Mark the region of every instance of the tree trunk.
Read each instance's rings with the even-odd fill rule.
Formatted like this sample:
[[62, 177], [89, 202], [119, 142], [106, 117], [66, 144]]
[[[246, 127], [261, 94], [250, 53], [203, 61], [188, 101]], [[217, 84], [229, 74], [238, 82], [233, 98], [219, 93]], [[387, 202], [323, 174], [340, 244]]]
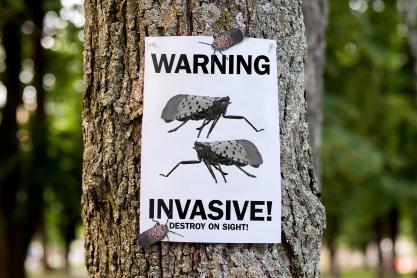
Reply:
[[46, 229], [45, 220], [42, 216], [39, 222], [39, 233], [40, 239], [42, 246], [43, 250], [43, 254], [41, 260], [42, 265], [45, 272], [52, 270], [52, 268], [49, 263], [48, 259], [49, 255], [49, 244], [48, 237]]
[[27, 194], [30, 198], [26, 205], [27, 217], [26, 223], [29, 242], [37, 227], [40, 221], [44, 221], [42, 216], [44, 203], [43, 196], [45, 179], [48, 175], [47, 159], [47, 138], [48, 134], [47, 129], [45, 109], [45, 92], [43, 88], [43, 78], [45, 70], [45, 61], [43, 49], [41, 44], [44, 14], [42, 6], [43, 0], [28, 0], [27, 5], [30, 9], [31, 17], [34, 23], [35, 29], [31, 36], [32, 46], [32, 51], [31, 55], [34, 65], [34, 70], [33, 85], [36, 90], [36, 101], [37, 105], [33, 117], [31, 124], [31, 134], [33, 145], [32, 157], [29, 172], [30, 179], [28, 179]]
[[398, 274], [395, 268], [395, 264], [396, 254], [395, 245], [398, 234], [399, 214], [398, 210], [395, 206], [390, 210], [389, 215], [390, 238], [393, 244], [390, 256], [390, 265], [391, 277], [393, 278], [397, 278]]
[[374, 232], [375, 240], [377, 247], [377, 266], [376, 270], [375, 275], [376, 278], [383, 278], [385, 273], [384, 258], [383, 253], [381, 248], [382, 234], [383, 236], [382, 227], [382, 219], [380, 218], [378, 219], [377, 219], [374, 225]]
[[[43, 50], [40, 43], [43, 21], [42, 0], [30, 1], [32, 18], [38, 31], [35, 35], [33, 41], [33, 57], [35, 68], [34, 85], [37, 91], [37, 97], [38, 105], [35, 113], [31, 135], [33, 142], [33, 165], [29, 166], [31, 173], [28, 178], [23, 170], [24, 165], [16, 135], [19, 127], [16, 121], [16, 111], [21, 101], [22, 90], [20, 86], [19, 75], [21, 67], [21, 48], [20, 27], [23, 17], [17, 13], [9, 18], [3, 27], [2, 38], [6, 55], [6, 64], [5, 85], [7, 89], [7, 103], [2, 112], [2, 118], [0, 126], [0, 225], [0, 241], [5, 244], [0, 245], [1, 262], [0, 273], [0, 278], [7, 277], [20, 278], [25, 276], [25, 270], [24, 266], [27, 250], [41, 214], [43, 193], [42, 188], [43, 179], [42, 172], [38, 171], [41, 161], [46, 161], [46, 153], [45, 114], [43, 108], [43, 91], [42, 87], [43, 69]], [[9, 12], [14, 11], [10, 8]]]
[[333, 217], [329, 216], [329, 214], [327, 219], [328, 223], [327, 223], [325, 239], [327, 246], [329, 250], [330, 258], [330, 277], [332, 278], [336, 278], [340, 277], [340, 274], [336, 256], [337, 252], [337, 236], [339, 231], [339, 227], [338, 218], [333, 216]]
[[21, 91], [19, 77], [21, 61], [21, 43], [19, 34], [20, 28], [17, 18], [13, 16], [2, 26], [2, 42], [4, 46], [6, 69], [4, 76], [4, 83], [7, 89], [7, 103], [2, 112], [2, 118], [0, 124], [0, 165], [2, 165], [0, 172], [0, 257], [0, 278], [19, 277], [24, 277], [24, 261], [26, 254], [24, 232], [24, 228], [21, 224], [21, 218], [15, 213], [15, 209], [18, 205], [16, 196], [18, 193], [18, 185], [21, 181], [20, 161], [18, 143], [16, 137], [18, 126], [16, 120], [16, 111], [21, 99]]
[[405, 13], [406, 24], [408, 28], [408, 33], [407, 37], [410, 54], [412, 59], [412, 63], [414, 75], [414, 88], [416, 92], [416, 103], [417, 101], [417, 5], [415, 0], [404, 0], [403, 3], [404, 6], [403, 9]]
[[[301, 1], [234, 1], [198, 2], [194, 0], [180, 1], [102, 1], [86, 0], [85, 5], [86, 19], [84, 61], [85, 89], [83, 115], [84, 147], [83, 192], [82, 202], [85, 231], [85, 243], [86, 263], [90, 277], [136, 277], [140, 276], [159, 277], [187, 276], [194, 277], [319, 277], [320, 244], [325, 218], [324, 209], [316, 195], [318, 191], [313, 172], [311, 152], [308, 143], [308, 133], [304, 92], [304, 67], [305, 43]], [[212, 35], [218, 26], [224, 29], [239, 27], [251, 37], [275, 39], [278, 45], [278, 57], [281, 151], [282, 199], [282, 232], [283, 244], [197, 244], [167, 243], [157, 244], [145, 250], [138, 246], [140, 159], [143, 80], [144, 36], [179, 35]]]
[[70, 274], [70, 270], [69, 255], [71, 243], [71, 241], [69, 241], [65, 240], [64, 245], [64, 272], [68, 275]]
[[[417, 102], [417, 5], [416, 0], [403, 0], [404, 7], [403, 8], [405, 15], [405, 19], [408, 31], [407, 38], [409, 50], [409, 55], [411, 59], [411, 63], [413, 68], [414, 80], [414, 90], [416, 98], [416, 104]], [[417, 234], [416, 227], [416, 223], [414, 229], [415, 229], [414, 233]], [[417, 277], [417, 271], [415, 271], [414, 276]], [[417, 222], [416, 218], [414, 221]]]
[[321, 184], [320, 179], [321, 175], [320, 156], [321, 135], [322, 123], [323, 119], [322, 110], [323, 74], [325, 62], [325, 50], [326, 46], [325, 35], [327, 25], [328, 5], [327, 0], [304, 0], [302, 5], [304, 17], [304, 21], [306, 28], [307, 45], [308, 49], [308, 55], [305, 67], [305, 88], [307, 99], [307, 109], [309, 129], [310, 135], [309, 139], [312, 151], [314, 168], [317, 181], [320, 189]]

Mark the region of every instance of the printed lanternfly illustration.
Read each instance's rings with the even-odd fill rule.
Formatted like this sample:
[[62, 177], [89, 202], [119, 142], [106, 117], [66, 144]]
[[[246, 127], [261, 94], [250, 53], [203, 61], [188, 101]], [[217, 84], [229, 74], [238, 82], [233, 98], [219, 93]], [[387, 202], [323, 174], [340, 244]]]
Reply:
[[214, 40], [211, 44], [203, 42], [199, 42], [207, 45], [211, 45], [214, 50], [214, 55], [216, 51], [219, 51], [223, 55], [222, 51], [226, 50], [235, 45], [243, 41], [244, 36], [241, 30], [236, 28], [234, 28], [229, 31], [220, 33], [221, 34], [216, 34], [213, 36]]
[[168, 234], [169, 232], [178, 235], [182, 237], [183, 236], [179, 234], [169, 230], [168, 227], [168, 218], [167, 221], [165, 225], [161, 224], [157, 221], [155, 220], [151, 220], [155, 222], [156, 222], [155, 226], [145, 231], [139, 235], [139, 243], [142, 247], [147, 248], [151, 245], [162, 240], [166, 237], [167, 237], [169, 241]]
[[262, 157], [257, 148], [252, 142], [242, 139], [237, 140], [206, 142], [194, 142], [194, 148], [197, 152], [198, 160], [182, 161], [177, 164], [172, 170], [165, 175], [159, 174], [167, 178], [180, 164], [197, 164], [202, 162], [205, 164], [217, 184], [217, 180], [212, 167], [218, 171], [219, 171], [223, 178], [226, 184], [226, 173], [222, 170], [221, 165], [234, 165], [248, 176], [255, 178], [257, 177], [245, 171], [242, 167], [249, 165], [256, 168], [260, 166], [263, 162]]
[[207, 134], [207, 139], [220, 118], [221, 117], [228, 119], [244, 119], [257, 133], [265, 129], [258, 129], [248, 120], [244, 116], [226, 115], [226, 111], [229, 104], [231, 104], [229, 96], [223, 97], [214, 97], [179, 94], [171, 98], [167, 103], [162, 111], [161, 118], [167, 123], [176, 120], [183, 122], [181, 125], [167, 132], [173, 132], [177, 130], [190, 120], [203, 120], [202, 125], [196, 130], [199, 130], [197, 138], [199, 137], [204, 127], [211, 122], [211, 125]]

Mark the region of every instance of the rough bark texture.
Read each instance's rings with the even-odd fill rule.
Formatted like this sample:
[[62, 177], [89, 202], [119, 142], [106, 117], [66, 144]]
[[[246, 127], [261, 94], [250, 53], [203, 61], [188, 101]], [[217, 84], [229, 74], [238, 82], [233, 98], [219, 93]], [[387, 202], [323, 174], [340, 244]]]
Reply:
[[321, 135], [323, 116], [322, 111], [323, 74], [325, 62], [325, 34], [327, 25], [328, 5], [327, 0], [304, 0], [302, 8], [303, 10], [307, 41], [308, 55], [305, 67], [305, 87], [307, 98], [307, 103], [308, 119], [310, 135], [310, 143], [312, 151], [314, 168], [317, 180], [320, 188], [321, 167], [320, 164], [320, 155]]
[[[317, 190], [308, 138], [308, 128], [306, 120], [306, 102], [304, 94], [304, 60], [306, 51], [301, 1], [244, 1], [240, 0], [207, 2], [191, 0], [162, 1], [85, 0], [86, 19], [84, 64], [85, 84], [83, 118], [84, 144], [83, 195], [83, 219], [85, 227], [85, 244], [86, 262], [90, 277], [171, 277], [176, 276], [201, 277], [319, 277], [320, 244], [325, 218], [324, 209], [316, 195]], [[239, 27], [252, 37], [275, 39], [278, 44], [278, 60], [279, 85], [282, 191], [283, 204], [282, 217], [282, 231], [283, 244], [193, 244], [167, 243], [157, 244], [146, 250], [139, 247], [137, 243], [139, 217], [140, 151], [142, 109], [144, 37], [160, 35], [212, 35], [216, 29], [227, 29], [231, 27]]]

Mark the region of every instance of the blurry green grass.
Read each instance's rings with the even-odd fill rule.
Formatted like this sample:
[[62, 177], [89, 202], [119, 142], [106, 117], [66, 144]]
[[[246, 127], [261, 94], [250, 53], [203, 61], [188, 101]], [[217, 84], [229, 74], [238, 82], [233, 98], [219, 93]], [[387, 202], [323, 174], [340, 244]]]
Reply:
[[[375, 278], [375, 271], [373, 270], [351, 270], [353, 271], [343, 272], [341, 273], [340, 278]], [[417, 277], [412, 275], [414, 274], [408, 274], [406, 275], [398, 275], [399, 278], [414, 278]], [[330, 275], [327, 273], [322, 273], [321, 277], [324, 278], [330, 278]], [[390, 277], [388, 273], [386, 273], [386, 277]]]

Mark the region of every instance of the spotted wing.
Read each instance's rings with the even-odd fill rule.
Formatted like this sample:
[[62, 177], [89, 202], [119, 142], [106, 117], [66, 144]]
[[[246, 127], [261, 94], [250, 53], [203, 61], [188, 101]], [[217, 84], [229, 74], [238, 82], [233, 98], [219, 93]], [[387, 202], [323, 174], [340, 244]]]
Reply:
[[139, 235], [139, 240], [138, 238], [139, 245], [145, 248], [147, 248], [151, 245], [156, 242], [154, 238], [153, 238], [151, 234], [152, 234], [151, 230], [154, 228], [150, 228], [152, 229], [149, 229]]
[[147, 248], [151, 245], [162, 240], [166, 236], [166, 232], [164, 230], [162, 225], [156, 225], [156, 226], [147, 230], [139, 235], [139, 245], [145, 248]]
[[170, 122], [174, 120], [176, 120], [177, 115], [178, 107], [182, 100], [188, 96], [189, 95], [182, 94], [178, 94], [180, 95], [176, 95], [169, 100], [165, 106], [162, 112], [161, 117], [166, 122]]
[[235, 28], [227, 32], [225, 32], [216, 38], [218, 50], [226, 50], [234, 45], [238, 44], [239, 43], [243, 40], [243, 34], [240, 29]]
[[237, 140], [231, 140], [229, 141], [221, 141], [207, 142], [207, 144], [213, 152], [225, 158], [227, 158], [233, 161], [245, 164], [249, 164], [249, 161], [244, 149], [243, 146], [240, 145]]
[[176, 114], [176, 119], [178, 120], [189, 116], [206, 110], [212, 106], [214, 102], [222, 98], [220, 97], [199, 96], [191, 95], [186, 95], [186, 97], [182, 99], [178, 106]]

